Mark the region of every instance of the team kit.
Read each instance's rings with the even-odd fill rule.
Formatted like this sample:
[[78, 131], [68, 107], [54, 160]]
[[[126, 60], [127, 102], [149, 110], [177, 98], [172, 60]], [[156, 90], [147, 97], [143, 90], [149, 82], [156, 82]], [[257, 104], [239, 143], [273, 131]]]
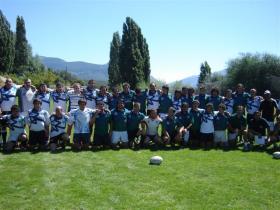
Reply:
[[[219, 89], [212, 87], [209, 91], [203, 84], [199, 87], [196, 95], [194, 88], [185, 87], [170, 94], [168, 85], [163, 85], [159, 90], [153, 82], [147, 90], [137, 88], [131, 91], [129, 83], [123, 83], [121, 92], [118, 87], [113, 87], [110, 93], [105, 85], [96, 90], [94, 80], [89, 80], [87, 86], [82, 88], [79, 83], [74, 83], [71, 89], [66, 89], [61, 83], [57, 83], [54, 90], [49, 89], [46, 84], [41, 84], [38, 89], [33, 86], [30, 79], [26, 79], [23, 85], [15, 85], [9, 77], [0, 91], [1, 123], [1, 147], [4, 152], [11, 152], [16, 149], [25, 150], [50, 150], [54, 152], [69, 146], [76, 150], [95, 148], [148, 148], [152, 146], [160, 148], [168, 146], [192, 147], [210, 149], [215, 147], [232, 149], [242, 145], [244, 150], [249, 150], [256, 146], [263, 148], [272, 145], [277, 149], [280, 136], [280, 117], [279, 113], [280, 103], [271, 97], [271, 93], [268, 89], [260, 96], [254, 88], [247, 92], [242, 84], [238, 84], [234, 90], [226, 89], [224, 96], [220, 95]], [[69, 139], [73, 132], [73, 140]]]

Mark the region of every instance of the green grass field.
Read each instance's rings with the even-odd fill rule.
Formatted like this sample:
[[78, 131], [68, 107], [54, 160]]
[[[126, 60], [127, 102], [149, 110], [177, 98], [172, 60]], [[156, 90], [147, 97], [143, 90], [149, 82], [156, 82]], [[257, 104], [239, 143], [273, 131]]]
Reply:
[[[226, 152], [219, 150], [208, 151], [183, 149], [179, 150], [159, 151], [144, 150], [134, 151], [125, 149], [118, 151], [111, 150], [94, 152], [88, 151], [75, 153], [71, 151], [55, 154], [44, 152], [33, 154], [29, 152], [16, 153], [9, 155], [0, 154], [0, 209], [108, 209], [280, 209], [280, 163], [265, 152], [243, 152], [238, 150]], [[159, 166], [148, 165], [149, 159], [152, 155], [161, 155], [164, 159], [163, 164]]]

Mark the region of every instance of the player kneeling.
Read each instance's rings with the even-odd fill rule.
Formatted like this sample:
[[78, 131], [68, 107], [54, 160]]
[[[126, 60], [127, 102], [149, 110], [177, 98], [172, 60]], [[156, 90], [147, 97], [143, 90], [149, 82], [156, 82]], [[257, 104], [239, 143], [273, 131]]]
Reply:
[[93, 148], [94, 148], [98, 149], [102, 147], [105, 148], [109, 148], [110, 146], [109, 127], [111, 114], [109, 110], [105, 109], [105, 106], [103, 101], [98, 101], [97, 104], [97, 108], [95, 111], [93, 118], [93, 124], [95, 124], [94, 129], [94, 133]]
[[50, 116], [51, 131], [50, 136], [50, 146], [51, 152], [55, 152], [57, 148], [65, 149], [65, 146], [70, 143], [70, 140], [69, 135], [67, 135], [65, 131], [69, 119], [70, 118], [63, 113], [63, 109], [61, 106], [57, 106], [55, 110], [55, 113]]
[[175, 146], [176, 143], [180, 143], [180, 136], [178, 130], [179, 132], [179, 122], [176, 116], [175, 115], [176, 110], [172, 107], [171, 106], [168, 110], [168, 114], [166, 118], [162, 121], [162, 140], [164, 145], [170, 144], [171, 146]]
[[[237, 112], [234, 114], [229, 118], [228, 135], [228, 140], [229, 146], [235, 148], [237, 145], [238, 141], [238, 137], [240, 138], [239, 141], [241, 142], [244, 140], [246, 142], [247, 133], [246, 126], [247, 125], [246, 120], [244, 116], [244, 110], [243, 106], [237, 106]], [[247, 146], [246, 144], [245, 147]]]
[[69, 115], [70, 115], [69, 119], [67, 133], [70, 137], [73, 124], [74, 124], [73, 150], [75, 150], [88, 149], [90, 142], [90, 126], [92, 126], [92, 120], [93, 110], [88, 108], [86, 108], [86, 100], [82, 98], [78, 100], [78, 102], [79, 108], [70, 111]]
[[145, 118], [142, 122], [143, 127], [145, 127], [146, 132], [144, 132], [144, 147], [146, 147], [150, 145], [151, 143], [155, 143], [157, 145], [162, 145], [158, 132], [159, 125], [160, 125], [162, 121], [157, 114], [157, 111], [155, 110], [150, 110], [149, 112], [149, 116]]
[[182, 146], [187, 146], [189, 142], [189, 140], [190, 132], [189, 132], [191, 127], [193, 123], [193, 119], [191, 115], [189, 114], [188, 109], [189, 108], [188, 103], [184, 102], [181, 106], [181, 111], [176, 114], [177, 120], [178, 118], [179, 126], [179, 131], [178, 136], [181, 141]]
[[127, 125], [129, 142], [129, 147], [132, 148], [136, 148], [137, 146], [141, 146], [142, 142], [142, 140], [143, 130], [139, 128], [141, 123], [145, 117], [145, 115], [144, 114], [140, 112], [140, 103], [137, 103], [137, 102], [133, 104], [133, 109], [128, 115]]
[[29, 110], [27, 118], [27, 122], [29, 126], [29, 146], [31, 150], [32, 150], [39, 145], [39, 148], [44, 150], [47, 148], [47, 144], [49, 135], [49, 114], [46, 110], [42, 110], [41, 107], [42, 103], [40, 99], [34, 99], [33, 102], [33, 109]]
[[254, 114], [254, 115], [253, 119], [250, 120], [248, 126], [247, 138], [248, 142], [244, 142], [247, 143], [247, 148], [243, 148], [245, 149], [249, 149], [250, 148], [249, 146], [251, 142], [252, 146], [254, 141], [256, 145], [260, 145], [261, 147], [265, 146], [266, 143], [269, 126], [267, 122], [264, 118], [261, 117], [261, 113], [260, 111], [256, 111]]
[[27, 143], [27, 135], [25, 129], [25, 120], [24, 116], [20, 115], [19, 112], [19, 108], [16, 104], [11, 107], [11, 114], [7, 115], [5, 115], [0, 118], [1, 124], [8, 125], [9, 129], [9, 135], [8, 140], [5, 146], [4, 151], [9, 153], [13, 151], [16, 146], [19, 145], [21, 149], [26, 149]]
[[224, 148], [224, 149], [228, 147], [227, 129], [228, 125], [229, 115], [226, 111], [225, 113], [226, 107], [224, 104], [219, 104], [218, 108], [218, 112], [214, 117], [214, 130], [215, 128], [214, 135], [214, 142], [215, 146]]
[[121, 146], [125, 148], [128, 147], [128, 142], [127, 123], [127, 117], [129, 112], [126, 108], [125, 110], [124, 102], [121, 100], [119, 100], [117, 104], [117, 108], [112, 110], [111, 115], [111, 124], [110, 128], [111, 138], [112, 147], [116, 149], [120, 148]]

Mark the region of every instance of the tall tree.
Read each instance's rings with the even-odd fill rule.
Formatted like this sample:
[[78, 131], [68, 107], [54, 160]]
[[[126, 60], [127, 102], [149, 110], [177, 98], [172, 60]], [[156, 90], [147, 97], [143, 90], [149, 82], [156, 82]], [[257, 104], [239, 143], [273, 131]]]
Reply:
[[26, 38], [26, 34], [25, 23], [23, 17], [19, 17], [18, 15], [16, 25], [16, 33], [15, 52], [15, 59], [14, 61], [15, 73], [20, 73], [19, 70], [20, 67], [29, 65], [28, 64], [29, 58], [29, 48], [28, 43]]
[[201, 64], [200, 70], [200, 74], [198, 80], [198, 85], [204, 83], [205, 83], [205, 82], [209, 77], [210, 79], [211, 73], [211, 68], [207, 62], [206, 60], [205, 62]]
[[9, 72], [12, 70], [14, 59], [15, 52], [14, 49], [14, 35], [10, 28], [10, 24], [9, 23], [4, 15], [0, 9], [0, 72]]
[[134, 20], [127, 16], [126, 21], [123, 25], [123, 32], [120, 51], [120, 71], [123, 81], [129, 82], [132, 88], [134, 88], [138, 85], [142, 83], [146, 83], [149, 81], [150, 73], [150, 66], [148, 46], [141, 32], [141, 30]]
[[120, 47], [121, 43], [119, 34], [120, 33], [116, 32], [113, 34], [113, 38], [110, 47], [110, 58], [108, 70], [109, 80], [109, 86], [112, 87], [122, 82], [121, 79], [119, 65]]

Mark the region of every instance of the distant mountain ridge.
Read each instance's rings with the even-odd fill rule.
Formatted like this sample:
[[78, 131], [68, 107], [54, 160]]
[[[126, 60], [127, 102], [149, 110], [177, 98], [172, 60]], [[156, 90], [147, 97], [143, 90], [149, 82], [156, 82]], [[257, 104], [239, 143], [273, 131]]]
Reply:
[[43, 65], [49, 68], [60, 71], [65, 70], [66, 70], [81, 79], [87, 80], [89, 79], [93, 79], [97, 81], [108, 81], [108, 64], [101, 65], [97, 64], [95, 64], [79, 61], [72, 62], [68, 62], [62, 59], [58, 58], [41, 56], [39, 57]]
[[[194, 87], [197, 85], [197, 80], [198, 82], [199, 75], [194, 75], [187, 77], [180, 80], [177, 80], [180, 82], [184, 85], [188, 85]], [[212, 74], [226, 75], [226, 69], [223, 70], [212, 72]], [[172, 81], [174, 82], [168, 83], [171, 85], [175, 83], [176, 81]]]

